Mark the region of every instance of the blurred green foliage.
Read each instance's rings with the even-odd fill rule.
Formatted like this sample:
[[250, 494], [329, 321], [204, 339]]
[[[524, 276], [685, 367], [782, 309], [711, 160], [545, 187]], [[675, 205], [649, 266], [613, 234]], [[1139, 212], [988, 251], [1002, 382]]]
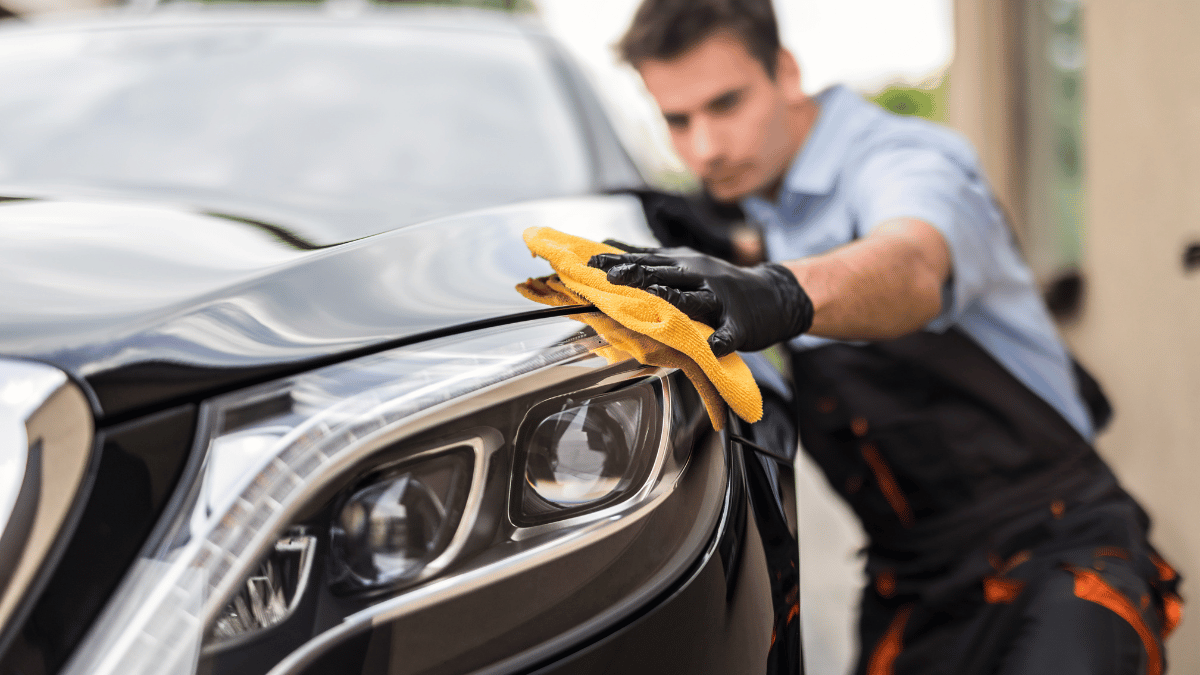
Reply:
[[893, 85], [886, 88], [869, 98], [882, 107], [897, 114], [920, 117], [934, 121], [944, 123], [948, 120], [949, 76], [945, 74], [929, 87]]

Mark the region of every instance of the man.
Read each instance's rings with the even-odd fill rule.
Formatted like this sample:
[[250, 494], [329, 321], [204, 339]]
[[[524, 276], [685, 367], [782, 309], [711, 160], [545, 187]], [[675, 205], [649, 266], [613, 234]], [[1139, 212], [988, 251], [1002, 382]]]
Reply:
[[892, 116], [839, 86], [811, 98], [802, 93], [799, 65], [779, 41], [770, 0], [645, 0], [619, 46], [661, 108], [678, 152], [718, 201], [737, 202], [762, 228], [771, 263], [745, 268], [686, 249], [639, 250], [592, 259], [613, 282], [645, 288], [716, 329], [709, 341], [717, 355], [788, 341], [792, 350], [802, 444], [861, 519], [870, 539], [866, 566], [871, 583], [861, 599], [859, 673], [1163, 673], [1162, 640], [1180, 618], [1175, 574], [1145, 540], [1149, 520], [1092, 449], [1093, 422], [1080, 395], [1072, 365], [967, 142], [932, 123]]

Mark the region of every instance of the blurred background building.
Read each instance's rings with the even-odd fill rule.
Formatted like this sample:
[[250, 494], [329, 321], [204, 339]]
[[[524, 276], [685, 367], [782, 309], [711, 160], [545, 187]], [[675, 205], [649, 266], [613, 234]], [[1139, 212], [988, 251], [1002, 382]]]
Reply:
[[[1200, 26], [1200, 3], [1190, 0], [931, 0], [775, 0], [785, 44], [797, 52], [810, 93], [836, 82], [846, 82], [897, 113], [919, 115], [957, 128], [974, 142], [1028, 258], [1060, 320], [1063, 334], [1106, 389], [1117, 410], [1112, 426], [1097, 442], [1128, 488], [1147, 507], [1155, 521], [1153, 540], [1187, 577], [1200, 580], [1200, 527], [1192, 521], [1200, 506], [1200, 386], [1200, 58], [1194, 27]], [[616, 104], [613, 109], [666, 182], [685, 188], [690, 180], [677, 160], [670, 157], [664, 128], [633, 72], [617, 63], [611, 47], [626, 27], [639, 0], [475, 0], [461, 3], [531, 10], [566, 43]], [[843, 672], [852, 657], [853, 600], [860, 582], [855, 553], [862, 537], [845, 507], [830, 498], [819, 476], [801, 472], [805, 533], [805, 625], [811, 673]], [[0, 0], [0, 16], [41, 17], [112, 6], [114, 0]], [[1185, 618], [1168, 647], [1173, 673], [1200, 672], [1200, 621]], [[1200, 602], [1189, 578], [1183, 593]]]
[[[1011, 211], [1026, 252], [1040, 278], [1057, 294], [1063, 334], [1105, 387], [1116, 409], [1113, 424], [1097, 443], [1126, 486], [1152, 514], [1152, 541], [1183, 571], [1185, 598], [1200, 599], [1193, 591], [1200, 574], [1200, 492], [1193, 483], [1200, 475], [1200, 258], [1194, 245], [1200, 238], [1200, 46], [1193, 37], [1200, 20], [1200, 3], [1184, 0], [1129, 3], [1118, 0], [954, 0], [956, 51], [950, 74], [949, 121], [976, 142], [991, 177]], [[1167, 648], [1173, 673], [1200, 672], [1200, 627], [1194, 603]]]

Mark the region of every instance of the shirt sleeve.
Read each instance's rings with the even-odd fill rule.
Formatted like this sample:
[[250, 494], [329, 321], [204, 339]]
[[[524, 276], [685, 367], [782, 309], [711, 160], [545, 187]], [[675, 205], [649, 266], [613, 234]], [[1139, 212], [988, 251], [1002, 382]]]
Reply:
[[874, 153], [854, 176], [853, 203], [862, 237], [870, 233], [885, 221], [897, 218], [912, 218], [924, 221], [936, 228], [946, 240], [951, 255], [952, 273], [943, 290], [942, 312], [925, 327], [940, 332], [949, 329], [1003, 274], [1002, 257], [1013, 244], [1011, 235], [987, 185], [978, 174], [936, 149], [906, 148]]

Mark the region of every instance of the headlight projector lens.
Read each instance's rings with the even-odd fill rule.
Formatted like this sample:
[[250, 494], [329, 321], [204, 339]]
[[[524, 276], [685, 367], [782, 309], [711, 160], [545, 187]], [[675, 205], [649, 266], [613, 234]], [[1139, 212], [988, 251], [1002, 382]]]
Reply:
[[349, 590], [365, 590], [389, 588], [415, 579], [426, 566], [446, 549], [458, 527], [468, 491], [472, 465], [470, 453], [463, 451], [456, 451], [418, 462], [380, 477], [373, 478], [355, 490], [341, 508], [333, 531], [333, 552], [339, 585]]
[[570, 397], [557, 400], [554, 408], [542, 409], [540, 419], [524, 439], [524, 483], [521, 488], [520, 513], [515, 515], [520, 524], [534, 524], [600, 508], [637, 489], [643, 481], [655, 454], [651, 419], [658, 419], [658, 404], [653, 384], [643, 383], [632, 387], [583, 399]]

